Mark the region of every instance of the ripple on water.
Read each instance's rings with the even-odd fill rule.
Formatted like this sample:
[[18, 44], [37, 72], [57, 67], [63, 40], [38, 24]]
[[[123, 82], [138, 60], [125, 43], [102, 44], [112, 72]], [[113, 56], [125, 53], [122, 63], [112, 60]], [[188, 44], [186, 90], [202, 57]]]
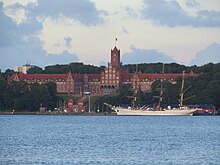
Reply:
[[218, 117], [148, 117], [128, 116], [124, 117], [112, 116], [24, 116], [0, 116], [0, 142], [0, 157], [1, 155], [0, 164], [218, 164], [218, 159], [220, 152], [220, 142], [219, 138], [220, 132], [220, 121]]

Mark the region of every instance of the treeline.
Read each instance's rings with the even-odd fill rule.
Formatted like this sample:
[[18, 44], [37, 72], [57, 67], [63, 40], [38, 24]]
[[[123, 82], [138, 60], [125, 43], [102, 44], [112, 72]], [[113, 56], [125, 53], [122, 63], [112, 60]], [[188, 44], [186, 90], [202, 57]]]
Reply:
[[[85, 65], [82, 63], [71, 63], [67, 65], [56, 65], [46, 66], [45, 69], [36, 66], [32, 68], [27, 72], [30, 74], [64, 74], [69, 72], [77, 74], [98, 74], [106, 68], [105, 66], [97, 67], [99, 66], [89, 65]], [[188, 66], [182, 65], [175, 63], [171, 63], [169, 64], [164, 64], [165, 69], [165, 73], [182, 73], [184, 70], [187, 74], [188, 73], [192, 71], [199, 74], [202, 73], [206, 73], [215, 72], [219, 71], [220, 63], [217, 64], [209, 63], [205, 65], [197, 67], [196, 65], [192, 66]], [[127, 68], [130, 73], [134, 73], [137, 71], [136, 70], [141, 72], [144, 73], [161, 73], [162, 67], [163, 67], [163, 63], [152, 63], [148, 64], [144, 63], [142, 64], [137, 64], [139, 65], [133, 64], [124, 65], [121, 67], [126, 68]]]
[[[182, 65], [175, 63], [172, 63], [168, 64], [164, 64], [165, 72], [166, 73], [182, 73], [184, 70], [187, 74], [188, 73], [192, 71], [199, 74], [202, 73], [208, 73], [213, 72], [211, 73], [218, 72], [220, 68], [220, 63], [215, 64], [211, 63], [205, 64], [207, 65], [199, 66], [194, 65], [192, 66], [188, 66]], [[144, 73], [161, 73], [163, 67], [163, 63], [152, 63], [148, 64], [142, 63], [144, 64], [137, 64], [139, 65], [134, 64], [130, 64], [122, 66], [125, 68], [129, 68], [128, 69], [130, 73], [135, 73], [136, 71], [136, 70], [141, 72]]]
[[105, 67], [103, 66], [100, 67], [91, 65], [85, 65], [82, 63], [71, 63], [68, 65], [56, 65], [46, 66], [44, 70], [41, 68], [36, 66], [28, 70], [28, 73], [31, 74], [63, 74], [71, 72], [71, 73], [78, 74], [98, 74], [102, 72], [100, 71], [103, 71]]
[[56, 88], [56, 84], [55, 84], [51, 82], [44, 84], [40, 84], [36, 83], [32, 84], [28, 84], [24, 82], [20, 81], [21, 82], [13, 82], [9, 83], [4, 79], [3, 78], [1, 74], [0, 75], [0, 111], [10, 111], [14, 110], [19, 111], [29, 111], [27, 112], [34, 111], [38, 111], [41, 105], [47, 108], [48, 109], [53, 109], [55, 108], [57, 103]]
[[[82, 63], [71, 63], [67, 65], [56, 65], [46, 66], [43, 70], [41, 67], [35, 66], [32, 68], [28, 70], [28, 74], [65, 74], [70, 72], [76, 74], [99, 74], [107, 67], [103, 66], [100, 66], [100, 67], [92, 65], [86, 65]], [[165, 73], [182, 73], [184, 70], [187, 74], [188, 73], [192, 71], [195, 73], [201, 74], [218, 72], [220, 67], [220, 63], [215, 64], [211, 63], [201, 66], [195, 66], [197, 65], [192, 66], [188, 66], [182, 65], [175, 63], [171, 63], [169, 64], [164, 64], [165, 68]], [[142, 64], [137, 64], [139, 65], [134, 64], [130, 64], [124, 65], [122, 67], [127, 69], [131, 73], [135, 73], [136, 71], [144, 73], [161, 73], [163, 65], [163, 63], [152, 63], [148, 64], [144, 63]], [[5, 79], [15, 71], [9, 69], [2, 73], [2, 75]]]

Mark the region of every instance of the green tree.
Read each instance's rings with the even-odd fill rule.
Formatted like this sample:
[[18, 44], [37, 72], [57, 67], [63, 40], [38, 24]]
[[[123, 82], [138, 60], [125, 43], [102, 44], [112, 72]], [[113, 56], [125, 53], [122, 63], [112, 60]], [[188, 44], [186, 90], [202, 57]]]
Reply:
[[1, 73], [0, 75], [0, 111], [2, 111], [6, 109], [7, 107], [7, 99], [8, 101], [7, 96], [7, 91], [8, 87], [7, 83], [4, 79]]
[[43, 69], [37, 66], [35, 66], [31, 68], [26, 72], [29, 74], [43, 74], [44, 73]]

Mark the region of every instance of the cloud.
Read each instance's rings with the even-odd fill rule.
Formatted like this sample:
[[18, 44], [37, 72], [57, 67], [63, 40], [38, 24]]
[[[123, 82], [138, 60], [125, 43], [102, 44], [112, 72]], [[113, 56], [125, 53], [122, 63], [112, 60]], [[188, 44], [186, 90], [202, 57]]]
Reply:
[[[49, 64], [55, 64], [60, 63], [67, 64], [71, 62], [75, 62], [79, 60], [78, 56], [65, 50], [59, 54], [49, 54], [44, 50], [42, 46], [43, 44], [37, 36], [39, 31], [43, 28], [42, 23], [38, 21], [38, 18], [32, 15], [28, 14], [26, 20], [19, 23], [17, 23], [10, 17], [4, 14], [3, 2], [0, 2], [0, 23], [1, 21], [0, 30], [0, 69], [5, 70], [9, 68], [14, 68], [14, 66], [18, 66], [23, 65], [28, 61], [32, 64], [37, 65], [43, 67]], [[27, 7], [16, 3], [16, 4], [8, 6], [11, 10], [23, 9]], [[71, 47], [72, 38], [66, 37], [64, 39], [66, 47]], [[27, 8], [33, 7], [33, 4], [28, 4]]]
[[[23, 10], [25, 14], [24, 15], [23, 21], [17, 22], [17, 26], [16, 24], [18, 30], [17, 33], [19, 33], [23, 35], [27, 35], [32, 34], [32, 35], [38, 33], [43, 28], [42, 24], [43, 23], [38, 20], [37, 16], [30, 14], [32, 13], [30, 9], [33, 9], [34, 4], [32, 3], [30, 3], [26, 6], [21, 5], [23, 4], [16, 3], [15, 4], [7, 6], [5, 9], [9, 11], [8, 12], [16, 17], [16, 13], [17, 12], [20, 10]], [[12, 18], [10, 19], [14, 22], [18, 20], [15, 20], [20, 18]], [[20, 17], [21, 14], [19, 12], [17, 15], [18, 15], [17, 17]]]
[[103, 61], [100, 61], [99, 64], [99, 66], [107, 66], [107, 62]]
[[43, 51], [42, 47], [41, 47], [38, 39], [34, 38], [30, 39], [29, 37], [28, 42], [28, 44], [18, 44], [13, 46], [13, 48], [7, 47], [0, 48], [0, 58], [5, 60], [1, 60], [0, 62], [0, 66], [2, 70], [9, 69], [9, 68], [13, 70], [14, 66], [19, 66], [24, 64], [28, 61], [32, 61], [30, 62], [33, 63], [39, 64], [43, 58], [44, 54], [45, 56], [45, 51]]
[[11, 18], [5, 15], [3, 11], [3, 4], [4, 3], [0, 2], [0, 24], [1, 22], [0, 29], [0, 47], [11, 46], [16, 43], [21, 41], [17, 41], [21, 38], [20, 37], [18, 33], [18, 28], [15, 22], [11, 20]]
[[[220, 11], [201, 10], [196, 13], [196, 16], [191, 16], [181, 8], [181, 7], [177, 1], [156, 0], [144, 0], [144, 7], [142, 11], [142, 14], [145, 19], [149, 19], [153, 21], [155, 24], [160, 25], [165, 25], [170, 27], [181, 26], [203, 27], [220, 27]], [[196, 3], [196, 1], [191, 1], [191, 5], [193, 2]]]
[[200, 3], [195, 0], [187, 0], [186, 2], [186, 6], [191, 7], [196, 7], [200, 5]]
[[134, 11], [135, 10], [129, 7], [125, 7], [124, 9], [129, 17], [132, 17], [137, 18], [138, 16], [136, 12]]
[[170, 57], [162, 52], [160, 52], [154, 49], [140, 49], [136, 48], [133, 46], [130, 47], [131, 52], [130, 52], [123, 54], [122, 58], [122, 62], [125, 64], [143, 63], [152, 63], [161, 62], [168, 63], [175, 62], [175, 60]]
[[8, 47], [0, 48], [0, 59], [4, 59], [5, 60], [0, 60], [0, 69], [5, 70], [9, 68], [14, 68], [14, 66], [20, 66], [26, 64], [27, 61], [34, 65], [41, 66], [39, 67], [44, 67], [50, 64], [68, 64], [72, 62], [76, 62], [80, 60], [79, 59], [77, 55], [72, 53], [70, 53], [67, 51], [63, 51], [62, 53], [58, 54], [47, 54], [45, 50], [44, 51], [41, 45], [43, 45], [42, 44], [38, 38], [34, 37], [30, 37], [27, 41], [28, 44], [18, 45], [14, 46], [12, 50], [10, 47]]
[[[96, 25], [102, 23], [103, 23], [104, 19], [100, 16], [105, 12], [101, 11], [98, 11], [96, 8], [94, 3], [88, 0], [61, 0], [63, 1], [57, 0], [58, 1], [50, 0], [38, 0], [37, 4], [34, 6], [32, 15], [33, 14], [36, 16], [40, 16], [47, 17], [49, 16], [55, 19], [65, 17], [77, 20], [81, 22], [82, 24], [90, 26], [91, 25]], [[33, 7], [32, 5], [30, 9]]]
[[47, 60], [47, 61], [44, 66], [46, 65], [53, 64], [68, 64], [74, 62], [78, 62], [79, 60], [78, 56], [76, 54], [70, 53], [66, 50], [61, 53], [59, 54], [48, 54], [45, 59]]
[[71, 47], [72, 38], [70, 37], [66, 37], [64, 38], [65, 44], [66, 47]]
[[[17, 45], [26, 44], [25, 39], [30, 36], [36, 35], [42, 28], [42, 24], [39, 22], [38, 22], [36, 18], [27, 18], [27, 20], [18, 24], [10, 17], [6, 15], [5, 15], [4, 11], [3, 4], [4, 3], [0, 2], [0, 23], [1, 21], [0, 30], [0, 47], [9, 47], [13, 48], [13, 46]], [[16, 4], [9, 6], [11, 7], [6, 7], [9, 8], [15, 12], [15, 10], [19, 9], [24, 8], [22, 5], [16, 3]]]
[[128, 29], [124, 26], [122, 26], [122, 32], [126, 34], [130, 34], [129, 33]]
[[195, 58], [192, 60], [190, 65], [202, 65], [206, 64], [210, 62], [215, 63], [219, 63], [220, 61], [220, 44], [216, 43], [214, 43], [212, 44], [205, 49], [198, 52], [196, 54]]

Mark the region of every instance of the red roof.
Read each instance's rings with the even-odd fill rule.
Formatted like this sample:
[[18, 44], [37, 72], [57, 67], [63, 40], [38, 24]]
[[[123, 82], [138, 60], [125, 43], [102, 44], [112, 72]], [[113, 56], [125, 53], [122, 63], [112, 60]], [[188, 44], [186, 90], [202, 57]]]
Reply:
[[37, 79], [39, 80], [43, 79], [44, 80], [48, 79], [55, 80], [61, 79], [62, 80], [66, 80], [68, 78], [68, 74], [20, 74], [22, 73], [18, 74], [17, 73], [19, 80], [29, 79], [27, 80], [33, 80]]
[[[154, 74], [148, 73], [138, 73], [138, 77], [140, 80], [145, 79], [156, 79], [160, 78], [171, 79], [176, 79], [178, 77], [182, 77], [182, 73], [177, 73], [173, 74], [173, 73], [162, 74], [152, 73]], [[121, 74], [121, 78], [124, 80], [125, 79], [130, 79], [135, 75], [131, 73], [122, 72]], [[188, 73], [184, 75], [185, 77], [196, 76], [198, 75], [196, 74]]]
[[[69, 75], [69, 73], [65, 74], [29, 74], [18, 73], [14, 74], [7, 80], [11, 81], [16, 80], [18, 77], [18, 80], [26, 80], [24, 79], [31, 81], [39, 80], [42, 81], [49, 80], [47, 81], [54, 80], [67, 80]], [[165, 74], [154, 74], [142, 73], [138, 73], [138, 77], [140, 80], [145, 79], [156, 79], [160, 78], [171, 79], [175, 79], [178, 77], [182, 77], [182, 73], [170, 74], [169, 73]], [[87, 76], [88, 76], [88, 81], [101, 81], [101, 74], [71, 74], [74, 80], [79, 81], [83, 81], [84, 77]], [[134, 75], [135, 74], [129, 73], [127, 71], [123, 71], [120, 73], [122, 80], [129, 79], [131, 79]], [[198, 76], [198, 74], [188, 73], [187, 74], [186, 72], [185, 77], [195, 76]]]

